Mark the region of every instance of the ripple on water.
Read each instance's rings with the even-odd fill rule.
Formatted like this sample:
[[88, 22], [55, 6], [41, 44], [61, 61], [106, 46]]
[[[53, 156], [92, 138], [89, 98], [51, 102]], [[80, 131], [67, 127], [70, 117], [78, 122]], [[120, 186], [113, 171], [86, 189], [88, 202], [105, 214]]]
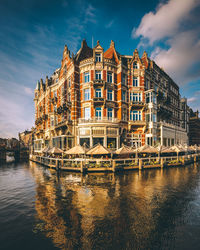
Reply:
[[76, 173], [62, 173], [58, 176], [56, 172], [44, 168], [34, 163], [21, 163], [0, 166], [0, 228], [4, 228], [0, 235], [1, 249], [8, 249], [114, 249], [199, 249], [200, 243], [199, 233], [200, 229], [200, 166], [190, 166], [178, 168], [159, 170], [146, 170], [142, 172], [130, 172], [118, 174], [93, 174], [83, 175]]

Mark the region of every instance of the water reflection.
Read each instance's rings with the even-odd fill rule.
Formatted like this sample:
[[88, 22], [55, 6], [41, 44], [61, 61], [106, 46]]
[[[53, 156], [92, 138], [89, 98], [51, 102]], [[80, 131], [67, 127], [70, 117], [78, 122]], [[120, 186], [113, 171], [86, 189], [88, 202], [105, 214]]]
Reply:
[[34, 231], [37, 234], [41, 233], [50, 238], [55, 246], [62, 249], [170, 249], [177, 248], [184, 249], [188, 245], [183, 241], [177, 242], [178, 231], [188, 220], [190, 210], [189, 206], [190, 202], [194, 200], [197, 194], [194, 189], [199, 185], [199, 169], [197, 165], [188, 167], [159, 170], [149, 170], [141, 172], [130, 172], [123, 174], [89, 174], [85, 176], [78, 174], [61, 173], [58, 177], [56, 172], [48, 170], [31, 163], [30, 168], [36, 182], [36, 197], [35, 206], [37, 213]]

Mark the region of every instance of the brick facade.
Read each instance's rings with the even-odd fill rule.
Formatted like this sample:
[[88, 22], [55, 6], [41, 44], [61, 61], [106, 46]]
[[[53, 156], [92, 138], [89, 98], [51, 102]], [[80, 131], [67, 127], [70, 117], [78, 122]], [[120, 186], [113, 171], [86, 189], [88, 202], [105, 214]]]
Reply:
[[[134, 51], [132, 56], [121, 55], [116, 51], [114, 42], [112, 40], [109, 48], [105, 52], [98, 41], [94, 48], [89, 47], [84, 39], [80, 49], [76, 55], [71, 54], [66, 45], [65, 46], [61, 63], [61, 68], [55, 71], [49, 80], [47, 76], [45, 83], [41, 80], [37, 84], [35, 91], [35, 107], [36, 133], [35, 139], [36, 149], [39, 151], [46, 146], [56, 146], [66, 149], [75, 145], [86, 143], [90, 147], [99, 142], [108, 147], [119, 148], [122, 143], [134, 146], [147, 144], [154, 145], [159, 143], [164, 145], [168, 144], [183, 143], [187, 143], [187, 130], [181, 127], [180, 118], [180, 114], [181, 110], [179, 88], [169, 76], [153, 61], [148, 57], [145, 51], [140, 59], [137, 49]], [[182, 132], [176, 134], [178, 138], [173, 138], [172, 131], [178, 130]]]

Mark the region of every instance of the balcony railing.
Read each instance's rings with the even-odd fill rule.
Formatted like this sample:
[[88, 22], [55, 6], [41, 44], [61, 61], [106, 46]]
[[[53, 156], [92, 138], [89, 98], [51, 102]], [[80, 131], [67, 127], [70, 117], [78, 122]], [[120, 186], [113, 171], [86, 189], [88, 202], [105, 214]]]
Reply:
[[134, 120], [129, 120], [129, 124], [132, 125], [139, 125], [143, 126], [146, 125], [146, 121], [140, 120], [136, 120], [132, 121]]
[[136, 107], [144, 107], [145, 105], [146, 104], [142, 101], [131, 101], [131, 106]]
[[64, 120], [60, 122], [55, 125], [54, 126], [55, 130], [56, 129], [63, 127], [67, 127], [67, 125], [72, 124], [72, 121], [70, 120]]
[[94, 103], [100, 102], [104, 102], [104, 98], [102, 97], [94, 97], [93, 99]]
[[99, 119], [97, 118], [93, 118], [89, 119], [79, 118], [79, 124], [84, 123], [119, 123], [120, 120], [116, 118], [109, 119], [107, 118], [103, 118]]
[[95, 79], [94, 81], [93, 79], [93, 83], [94, 87], [97, 86], [104, 86], [105, 85], [105, 81], [100, 79]]

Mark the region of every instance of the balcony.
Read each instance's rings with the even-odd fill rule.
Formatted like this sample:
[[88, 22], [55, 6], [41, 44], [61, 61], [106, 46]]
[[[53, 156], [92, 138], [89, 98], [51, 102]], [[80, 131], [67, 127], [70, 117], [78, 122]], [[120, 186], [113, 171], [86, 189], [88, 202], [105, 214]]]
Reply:
[[59, 124], [54, 125], [54, 129], [58, 129], [67, 128], [67, 126], [72, 124], [72, 121], [70, 120], [64, 120], [58, 123]]
[[145, 107], [145, 103], [141, 101], [131, 101], [130, 105], [131, 105], [132, 108], [140, 108], [138, 109]]
[[104, 98], [102, 97], [94, 97], [93, 100], [93, 104], [96, 105], [103, 105], [104, 103]]
[[106, 81], [102, 80], [98, 79], [100, 80], [93, 80], [93, 87], [104, 87], [105, 86], [105, 82]]
[[36, 134], [38, 134], [43, 133], [43, 129], [38, 129], [36, 132]]
[[105, 117], [101, 119], [93, 118], [88, 119], [80, 118], [79, 119], [79, 124], [84, 124], [82, 123], [86, 124], [85, 123], [87, 124], [92, 123], [102, 123], [100, 124], [105, 123], [119, 123], [120, 121], [119, 119], [115, 118], [109, 119], [106, 117]]
[[118, 103], [114, 100], [108, 100], [108, 99], [104, 101], [105, 108], [106, 107], [110, 107], [114, 108], [118, 106]]
[[146, 121], [138, 120], [134, 120], [136, 121], [129, 120], [129, 122], [128, 122], [130, 126], [145, 126], [146, 125]]
[[114, 90], [114, 86], [115, 88], [114, 83], [106, 82], [105, 82], [105, 87], [110, 89]]

